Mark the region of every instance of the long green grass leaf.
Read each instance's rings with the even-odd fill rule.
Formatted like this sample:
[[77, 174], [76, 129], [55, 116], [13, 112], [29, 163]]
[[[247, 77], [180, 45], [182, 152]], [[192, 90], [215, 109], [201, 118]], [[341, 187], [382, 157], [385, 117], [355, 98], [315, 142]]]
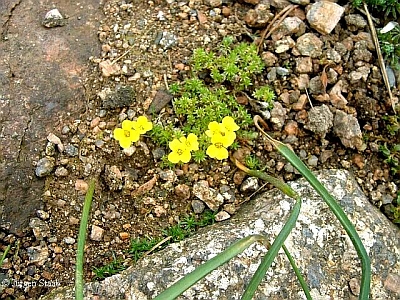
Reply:
[[350, 221], [340, 206], [321, 183], [317, 179], [296, 154], [284, 144], [272, 138], [259, 126], [258, 122], [262, 123], [265, 128], [267, 125], [261, 117], [255, 115], [254, 122], [256, 126], [269, 140], [286, 159], [301, 173], [327, 204], [336, 217], [340, 222], [349, 236], [354, 246], [361, 261], [362, 269], [361, 287], [360, 292], [359, 299], [369, 299], [371, 279], [371, 266], [369, 257], [354, 226]]
[[82, 212], [82, 217], [80, 222], [80, 226], [77, 245], [76, 271], [75, 274], [75, 300], [83, 300], [83, 289], [84, 285], [83, 274], [84, 250], [86, 235], [87, 226], [91, 205], [95, 187], [95, 181], [93, 178], [90, 182], [88, 190], [85, 197], [84, 204]]
[[167, 289], [158, 295], [154, 300], [170, 300], [174, 299], [180, 295], [190, 287], [203, 278], [212, 271], [242, 252], [252, 244], [258, 241], [265, 241], [266, 237], [259, 235], [251, 235], [240, 240], [234, 243], [221, 253], [206, 262], [198, 267], [193, 271], [182, 278]]
[[288, 250], [284, 244], [283, 243], [282, 247], [296, 275], [305, 294], [307, 299], [310, 300], [312, 300], [312, 298], [308, 287], [304, 279], [293, 258]]
[[261, 261], [260, 265], [256, 271], [244, 293], [242, 297], [243, 300], [251, 300], [254, 294], [265, 275], [268, 269], [277, 255], [284, 242], [294, 227], [298, 217], [300, 211], [301, 205], [301, 200], [297, 199], [294, 207], [287, 221], [276, 238], [268, 251]]
[[301, 173], [324, 200], [336, 217], [340, 222], [349, 236], [357, 252], [362, 264], [362, 274], [360, 294], [359, 299], [369, 299], [371, 276], [371, 269], [370, 260], [368, 255], [353, 224], [350, 221], [345, 213], [340, 206], [313, 174], [306, 166], [296, 154], [285, 145], [280, 142], [277, 147], [279, 152]]

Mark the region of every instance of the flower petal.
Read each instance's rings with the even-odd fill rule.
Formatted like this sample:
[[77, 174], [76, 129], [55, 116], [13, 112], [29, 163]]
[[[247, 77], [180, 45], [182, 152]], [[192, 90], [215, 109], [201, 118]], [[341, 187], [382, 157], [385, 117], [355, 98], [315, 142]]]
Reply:
[[206, 154], [212, 158], [216, 158], [216, 154], [217, 150], [216, 146], [213, 144], [209, 146], [206, 151]]
[[113, 132], [113, 137], [117, 140], [121, 140], [125, 138], [124, 131], [124, 130], [120, 128], [116, 128]]
[[172, 151], [174, 152], [171, 152], [168, 156], [168, 160], [173, 163], [178, 163], [180, 160], [180, 155], [176, 152]]
[[130, 139], [123, 139], [119, 141], [120, 146], [125, 149], [129, 148], [131, 146], [132, 142]]
[[196, 135], [192, 133], [190, 133], [187, 138], [187, 143], [189, 143], [191, 152], [192, 151], [196, 151], [199, 150], [199, 146], [198, 139]]
[[180, 159], [183, 163], [188, 163], [190, 161], [191, 157], [190, 151], [188, 150], [186, 151], [185, 151], [181, 154]]
[[209, 123], [208, 128], [209, 130], [206, 131], [206, 135], [210, 137], [215, 134], [219, 132], [220, 130], [220, 124], [215, 121], [213, 121]]
[[172, 140], [174, 141], [169, 142], [169, 148], [173, 151], [183, 150], [184, 149], [184, 145], [177, 139]]
[[122, 128], [126, 130], [132, 130], [134, 127], [134, 125], [136, 122], [128, 120], [124, 120], [122, 123]]
[[219, 147], [221, 148], [217, 148], [216, 157], [219, 161], [220, 160], [228, 158], [229, 155], [227, 149], [223, 147]]
[[140, 134], [139, 132], [135, 130], [131, 130], [130, 133], [130, 138], [132, 142], [137, 142], [140, 138]]
[[233, 118], [229, 116], [225, 116], [222, 121], [222, 125], [229, 131], [235, 131], [239, 129], [240, 128], [235, 122]]

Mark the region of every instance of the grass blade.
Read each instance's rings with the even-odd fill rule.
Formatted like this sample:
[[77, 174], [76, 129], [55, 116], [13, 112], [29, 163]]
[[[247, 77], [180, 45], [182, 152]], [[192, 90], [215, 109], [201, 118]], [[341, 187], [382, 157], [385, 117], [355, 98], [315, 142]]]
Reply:
[[206, 262], [198, 267], [193, 271], [182, 278], [167, 289], [158, 295], [154, 300], [165, 300], [174, 299], [180, 295], [190, 287], [203, 278], [212, 271], [242, 252], [252, 244], [257, 241], [265, 241], [266, 237], [259, 235], [252, 235], [241, 239], [230, 246], [225, 250], [221, 253]]
[[308, 287], [305, 281], [296, 264], [293, 258], [288, 250], [284, 244], [283, 243], [282, 247], [285, 253], [288, 258], [291, 265], [296, 275], [305, 294], [307, 299], [310, 300], [312, 300], [312, 298]]
[[86, 194], [83, 208], [82, 213], [82, 217], [80, 222], [80, 226], [77, 245], [76, 271], [75, 274], [75, 300], [83, 300], [83, 288], [84, 284], [83, 275], [84, 251], [85, 242], [88, 219], [90, 211], [93, 196], [95, 187], [95, 181], [93, 178], [90, 182], [88, 190]]
[[260, 116], [254, 116], [254, 122], [256, 126], [269, 140], [286, 159], [300, 172], [323, 199], [340, 222], [349, 236], [354, 246], [361, 261], [362, 271], [361, 286], [359, 299], [369, 299], [371, 279], [371, 266], [369, 257], [354, 226], [350, 221], [340, 206], [321, 183], [317, 179], [314, 175], [294, 152], [284, 144], [278, 141], [273, 139], [259, 126], [258, 121], [265, 126], [267, 126]]
[[301, 205], [301, 200], [297, 199], [294, 207], [287, 221], [262, 260], [259, 266], [251, 280], [242, 297], [243, 300], [251, 300], [254, 294], [265, 275], [268, 269], [277, 255], [284, 242], [288, 236], [295, 225], [300, 211]]
[[11, 248], [11, 247], [10, 243], [6, 248], [1, 258], [0, 259], [0, 267], [1, 267], [6, 256]]
[[369, 297], [371, 277], [371, 269], [370, 260], [368, 255], [353, 224], [350, 221], [340, 206], [313, 174], [293, 151], [283, 144], [279, 144], [278, 150], [307, 180], [310, 184], [318, 193], [322, 197], [336, 217], [340, 222], [349, 236], [357, 252], [362, 264], [362, 274], [360, 295], [359, 299], [368, 299]]

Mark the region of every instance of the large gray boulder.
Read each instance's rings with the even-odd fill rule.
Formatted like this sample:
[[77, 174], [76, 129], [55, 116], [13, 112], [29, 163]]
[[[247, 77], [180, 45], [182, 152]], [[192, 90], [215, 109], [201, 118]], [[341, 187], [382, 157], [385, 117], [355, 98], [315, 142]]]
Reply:
[[[171, 284], [242, 237], [258, 233], [265, 234], [272, 242], [282, 227], [294, 203], [293, 199], [283, 196], [278, 190], [271, 190], [245, 205], [236, 216], [229, 220], [201, 230], [194, 236], [143, 259], [120, 275], [113, 276], [103, 281], [87, 284], [85, 291], [87, 299], [92, 299], [92, 295], [99, 295], [94, 299], [151, 299]], [[342, 227], [323, 201], [313, 190], [304, 179], [289, 183], [301, 196], [303, 203], [297, 224], [285, 244], [294, 257], [310, 288], [313, 299], [357, 299], [361, 275], [360, 262], [350, 240]], [[400, 299], [400, 231], [367, 200], [354, 179], [347, 171], [331, 170], [320, 173], [319, 178], [341, 205], [356, 228], [370, 256], [372, 267], [371, 299]], [[239, 299], [267, 249], [260, 244], [255, 244], [227, 264], [214, 271], [184, 294], [178, 299]], [[256, 294], [255, 299], [306, 299], [284, 253], [281, 251], [271, 267]], [[65, 287], [54, 291], [44, 299], [73, 299], [73, 288]]]

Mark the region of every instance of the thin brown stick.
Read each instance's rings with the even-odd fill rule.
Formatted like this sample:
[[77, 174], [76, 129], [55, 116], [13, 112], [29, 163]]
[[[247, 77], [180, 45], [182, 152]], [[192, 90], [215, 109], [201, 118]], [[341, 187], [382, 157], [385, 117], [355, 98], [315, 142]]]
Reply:
[[[298, 5], [290, 5], [286, 7], [275, 16], [274, 18], [263, 32], [261, 36], [259, 44], [258, 43], [257, 53], [260, 53], [261, 48], [264, 40], [268, 38], [278, 27], [290, 12], [294, 9], [298, 7]], [[274, 23], [279, 19], [278, 23], [274, 25], [273, 27]]]
[[367, 15], [367, 17], [373, 40], [376, 50], [378, 58], [378, 60], [381, 70], [385, 85], [388, 91], [390, 100], [392, 107], [393, 110], [396, 114], [396, 111], [392, 93], [391, 90], [387, 73], [386, 71], [385, 62], [384, 62], [380, 47], [379, 42], [374, 24], [365, 2], [364, 3], [364, 8]]

